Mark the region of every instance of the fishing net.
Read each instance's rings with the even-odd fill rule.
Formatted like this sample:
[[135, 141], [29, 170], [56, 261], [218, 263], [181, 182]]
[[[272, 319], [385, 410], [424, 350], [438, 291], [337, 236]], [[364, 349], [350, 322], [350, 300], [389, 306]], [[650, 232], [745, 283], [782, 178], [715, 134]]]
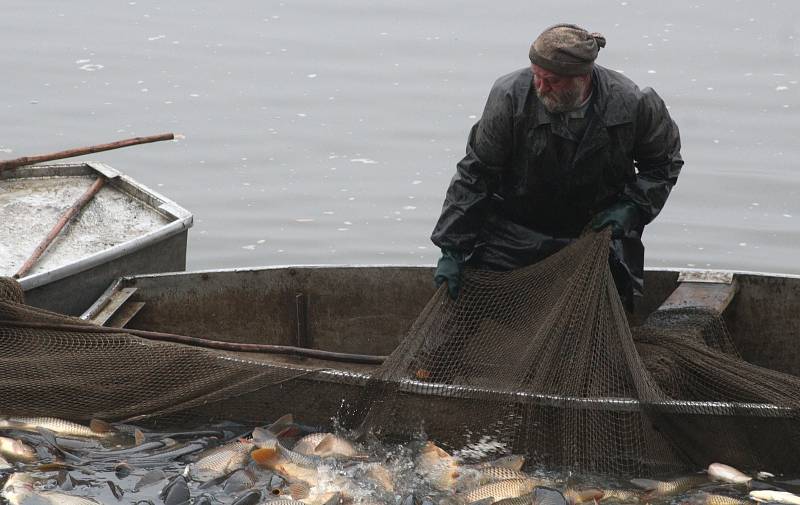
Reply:
[[433, 296], [394, 352], [379, 366], [343, 367], [329, 363], [223, 351], [140, 338], [122, 330], [102, 334], [86, 330], [87, 322], [24, 305], [18, 284], [8, 278], [0, 280], [0, 415], [55, 416], [83, 422], [91, 418], [169, 422], [227, 419], [256, 423], [290, 412], [305, 422], [330, 425], [335, 418], [366, 433], [389, 439], [416, 436], [420, 430], [449, 449], [462, 449], [462, 455], [502, 452], [525, 454], [530, 464], [618, 475], [644, 475], [689, 468], [696, 469], [717, 460], [745, 468], [780, 470], [800, 467], [800, 378], [745, 362], [737, 352], [720, 315], [701, 307], [654, 311], [641, 325], [630, 328], [608, 265], [609, 235], [591, 234], [535, 265], [509, 272], [467, 271], [459, 300], [451, 301], [444, 287]]
[[[261, 391], [306, 374], [302, 369], [264, 365], [226, 352], [165, 342], [150, 341], [124, 332], [100, 334], [82, 331], [87, 321], [24, 305], [20, 286], [11, 278], [0, 278], [0, 415], [37, 416], [53, 416], [83, 422], [95, 417], [110, 420], [152, 419], [159, 418], [183, 421], [191, 418], [182, 414], [200, 406], [206, 406], [246, 395], [256, 395]], [[55, 329], [66, 325], [76, 325], [75, 329]]]
[[[351, 409], [353, 424], [361, 420], [361, 430], [384, 436], [400, 434], [420, 425], [436, 440], [447, 440], [451, 447], [501, 447], [506, 451], [526, 454], [537, 465], [617, 474], [649, 474], [705, 466], [716, 460], [751, 468], [797, 468], [800, 441], [797, 414], [800, 403], [800, 378], [749, 364], [740, 358], [719, 314], [701, 307], [656, 311], [641, 325], [630, 329], [608, 265], [608, 234], [586, 235], [571, 246], [535, 265], [509, 272], [468, 271], [462, 292], [455, 303], [441, 288], [411, 328], [406, 339], [373, 376], [362, 401]], [[772, 450], [763, 446], [781, 440]]]

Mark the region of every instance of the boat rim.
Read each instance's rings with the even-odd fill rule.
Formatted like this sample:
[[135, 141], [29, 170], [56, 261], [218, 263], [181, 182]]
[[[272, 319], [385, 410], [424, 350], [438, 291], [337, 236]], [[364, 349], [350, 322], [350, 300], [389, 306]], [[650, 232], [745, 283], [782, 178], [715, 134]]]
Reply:
[[[30, 169], [48, 169], [71, 168], [84, 166], [112, 180], [123, 189], [132, 189], [148, 196], [159, 204], [152, 207], [173, 220], [158, 229], [87, 256], [75, 262], [24, 277], [18, 280], [23, 289], [27, 291], [65, 278], [128, 255], [178, 234], [191, 227], [193, 223], [193, 215], [175, 202], [108, 165], [98, 162], [89, 161], [85, 162], [52, 163], [32, 165], [23, 168]], [[129, 194], [133, 199], [135, 195]]]

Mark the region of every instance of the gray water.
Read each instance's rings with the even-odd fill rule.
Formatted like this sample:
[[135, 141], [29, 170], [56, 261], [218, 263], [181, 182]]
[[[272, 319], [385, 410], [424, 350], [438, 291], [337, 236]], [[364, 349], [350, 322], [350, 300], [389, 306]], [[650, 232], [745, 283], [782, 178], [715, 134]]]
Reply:
[[659, 91], [681, 129], [686, 167], [664, 211], [645, 233], [648, 266], [736, 269], [800, 274], [793, 248], [800, 238], [800, 147], [796, 142], [800, 111], [800, 3], [714, 0], [705, 2], [585, 1], [377, 1], [266, 0], [161, 2], [150, 0], [118, 1], [3, 0], [0, 18], [0, 112], [0, 157], [9, 158], [167, 131], [185, 134], [185, 140], [96, 154], [86, 159], [104, 161], [188, 208], [197, 217], [189, 238], [189, 269], [283, 264], [433, 264], [439, 254], [428, 238], [439, 212], [444, 192], [464, 149], [467, 132], [480, 114], [493, 79], [526, 64], [530, 41], [548, 25], [566, 20], [603, 33], [609, 42], [597, 61]]

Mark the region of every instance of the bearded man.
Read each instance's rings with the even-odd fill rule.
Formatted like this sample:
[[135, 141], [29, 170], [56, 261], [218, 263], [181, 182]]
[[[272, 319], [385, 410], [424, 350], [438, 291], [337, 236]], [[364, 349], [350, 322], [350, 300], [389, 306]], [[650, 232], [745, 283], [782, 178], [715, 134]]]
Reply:
[[445, 282], [452, 298], [458, 297], [464, 265], [505, 271], [538, 262], [576, 239], [586, 229], [612, 228], [610, 263], [617, 289], [627, 310], [632, 310], [634, 295], [643, 291], [644, 248], [641, 239], [643, 228], [659, 214], [682, 168], [679, 132], [662, 99], [650, 88], [640, 89], [627, 77], [594, 63], [600, 48], [605, 47], [605, 37], [571, 24], [559, 24], [546, 29], [533, 43], [528, 54], [532, 65], [499, 78], [491, 89], [482, 117], [470, 131], [465, 158], [460, 161], [447, 192], [442, 212], [431, 239], [443, 251], [434, 277], [438, 286]]

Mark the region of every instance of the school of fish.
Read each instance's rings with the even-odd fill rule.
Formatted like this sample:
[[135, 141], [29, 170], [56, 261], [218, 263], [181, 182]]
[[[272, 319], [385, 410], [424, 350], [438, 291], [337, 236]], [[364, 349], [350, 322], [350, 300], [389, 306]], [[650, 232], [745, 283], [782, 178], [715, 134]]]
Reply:
[[290, 414], [264, 426], [250, 428], [230, 423], [184, 432], [159, 432], [128, 425], [93, 420], [88, 426], [56, 418], [0, 417], [0, 501], [13, 505], [96, 505], [102, 503], [148, 505], [253, 505], [270, 503], [274, 505], [547, 505], [679, 503], [694, 505], [739, 505], [765, 503], [800, 505], [800, 497], [764, 471], [753, 477], [725, 464], [713, 463], [701, 473], [662, 480], [638, 479], [616, 486], [577, 485], [568, 478], [551, 473], [522, 471], [525, 460], [521, 455], [507, 455], [478, 462], [464, 462], [431, 441], [415, 441], [389, 450], [379, 444], [357, 443], [340, 434], [330, 433], [296, 423]]

